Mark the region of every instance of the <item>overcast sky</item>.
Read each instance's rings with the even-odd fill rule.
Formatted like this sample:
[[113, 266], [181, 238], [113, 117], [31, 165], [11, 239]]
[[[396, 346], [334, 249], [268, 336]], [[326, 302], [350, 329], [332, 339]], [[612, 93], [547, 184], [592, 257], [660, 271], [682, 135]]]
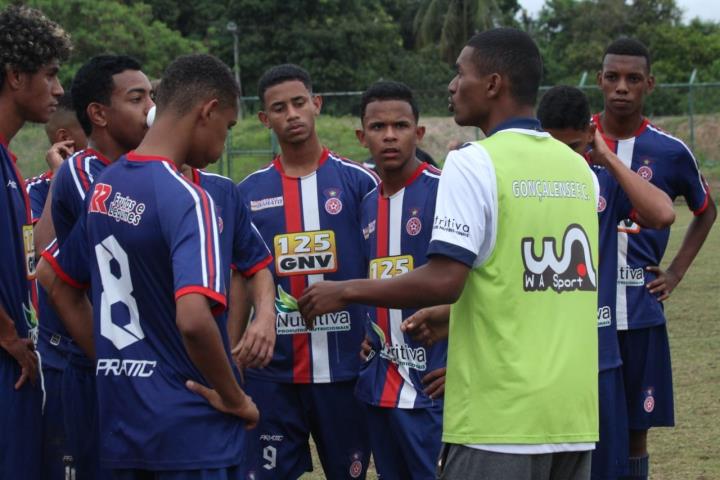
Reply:
[[[720, 21], [720, 1], [714, 0], [676, 0], [677, 5], [684, 11], [684, 20], [688, 21], [695, 17], [699, 17], [704, 20]], [[528, 11], [531, 15], [535, 16], [539, 11], [545, 2], [544, 0], [519, 0], [520, 5]]]

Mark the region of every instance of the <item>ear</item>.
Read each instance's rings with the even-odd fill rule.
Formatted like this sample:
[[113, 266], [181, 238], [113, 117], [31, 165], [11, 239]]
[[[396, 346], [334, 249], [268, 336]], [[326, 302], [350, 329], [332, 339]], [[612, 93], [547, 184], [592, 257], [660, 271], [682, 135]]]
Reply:
[[67, 129], [63, 128], [58, 128], [60, 129], [57, 129], [54, 135], [54, 141], [53, 143], [64, 141], [72, 140], [70, 133]]
[[215, 114], [219, 107], [219, 100], [215, 98], [209, 100], [202, 104], [200, 109], [198, 113], [199, 118], [202, 123], [206, 123], [210, 121], [211, 116]]
[[313, 95], [312, 98], [312, 102], [314, 106], [315, 110], [315, 112], [314, 112], [316, 116], [320, 114], [323, 101], [321, 96], [317, 95]]
[[602, 70], [599, 70], [596, 75], [596, 82], [598, 86], [601, 86], [602, 82]]
[[417, 126], [416, 129], [416, 137], [418, 142], [421, 142], [426, 132], [426, 127], [424, 126]]
[[655, 86], [655, 78], [652, 74], [648, 74], [648, 78], [647, 83], [648, 84], [647, 93], [650, 93], [654, 90]]
[[487, 80], [486, 93], [488, 98], [497, 98], [501, 93], [505, 83], [503, 77], [497, 73], [493, 73], [486, 76]]
[[107, 126], [107, 121], [105, 112], [104, 105], [96, 102], [92, 102], [87, 106], [86, 111], [90, 121], [94, 126], [105, 127]]
[[24, 82], [24, 74], [11, 66], [7, 65], [4, 67], [5, 71], [5, 79], [4, 84], [7, 84], [10, 89], [15, 91], [21, 89]]
[[364, 129], [355, 129], [355, 134], [360, 144], [367, 148], [367, 142], [366, 144]]
[[269, 122], [267, 114], [262, 110], [258, 112], [258, 118], [263, 125], [270, 130], [271, 126]]
[[597, 129], [597, 125], [593, 123], [590, 123], [586, 129], [585, 132], [585, 143], [591, 146], [593, 142], [595, 137], [595, 133]]

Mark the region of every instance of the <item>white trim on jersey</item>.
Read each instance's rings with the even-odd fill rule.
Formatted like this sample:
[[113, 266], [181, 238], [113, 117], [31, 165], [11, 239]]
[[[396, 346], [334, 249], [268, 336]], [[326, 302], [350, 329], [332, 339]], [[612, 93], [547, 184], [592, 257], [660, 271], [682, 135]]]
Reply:
[[[388, 246], [388, 255], [393, 256], [402, 255], [401, 238], [402, 240], [402, 217], [405, 188], [404, 188], [389, 198], [389, 212], [388, 219], [389, 223], [388, 234], [389, 245]], [[403, 381], [398, 401], [397, 408], [412, 408], [415, 403], [417, 393], [413, 385], [408, 366], [404, 365], [398, 365], [398, 371]], [[405, 340], [404, 335], [400, 328], [403, 320], [401, 309], [388, 309], [390, 329], [390, 336], [392, 344], [402, 350], [405, 345]]]
[[35, 186], [49, 181], [49, 179], [44, 177], [41, 174], [40, 176], [36, 176], [29, 179], [25, 182], [26, 186], [26, 191], [29, 195], [31, 190], [33, 186]]
[[497, 132], [494, 134], [498, 134], [506, 132], [510, 132], [530, 135], [532, 136], [548, 138], [551, 136], [548, 132], [519, 128], [510, 128], [508, 129], [504, 129]]
[[662, 131], [656, 127], [649, 123], [648, 122], [647, 128], [652, 131], [658, 134], [677, 142], [685, 149], [692, 159], [694, 163], [696, 170], [698, 174], [698, 181], [702, 188], [704, 193], [707, 195], [707, 190], [700, 171], [699, 164], [692, 152], [689, 148], [682, 140], [667, 133]]
[[[312, 174], [301, 178], [301, 201], [303, 212], [303, 229], [306, 231], [313, 231], [320, 230], [320, 216], [318, 202], [318, 194], [317, 175]], [[310, 331], [313, 383], [327, 383], [331, 381], [328, 342], [328, 336], [327, 332]], [[320, 274], [307, 275], [308, 286], [324, 279], [324, 275]]]
[[371, 178], [376, 185], [379, 183], [377, 175], [370, 170], [365, 167], [350, 160], [335, 156], [332, 152], [329, 152], [328, 158], [345, 165], [351, 168], [353, 168], [362, 172]]
[[[79, 179], [75, 167], [75, 156], [83, 154], [84, 150], [83, 150], [70, 157], [67, 161], [70, 169], [72, 178], [74, 182], [80, 196], [82, 200], [85, 200], [85, 191], [82, 186], [82, 184]], [[86, 171], [84, 172], [88, 175], [88, 179], [90, 179], [90, 174]]]
[[251, 173], [244, 178], [240, 183], [241, 184], [243, 183], [251, 177], [269, 170], [275, 168], [274, 163], [275, 162], [271, 162], [269, 165], [264, 168], [261, 169]]
[[221, 292], [221, 277], [222, 279], [220, 265], [221, 252], [219, 238], [219, 233], [217, 227], [217, 216], [215, 208], [215, 203], [209, 193], [205, 191], [210, 205], [211, 223], [210, 221], [213, 239], [213, 250], [215, 253], [214, 259], [215, 263], [215, 282], [214, 291]]
[[[200, 234], [200, 252], [203, 286], [207, 288], [211, 288], [208, 281], [208, 261], [206, 251], [206, 236], [201, 201], [198, 194], [190, 184], [166, 162], [160, 162], [169, 173], [176, 180], [189, 192], [195, 203], [195, 210], [198, 223], [198, 230]], [[218, 264], [219, 250], [216, 250], [215, 260], [216, 266], [216, 286], [215, 291], [220, 291], [219, 282], [221, 271]], [[212, 219], [210, 235], [213, 235], [213, 246], [219, 245], [214, 218]], [[214, 203], [211, 197], [207, 195], [211, 205], [211, 212], [214, 216]]]
[[[617, 330], [627, 330], [628, 328], [627, 286], [616, 281], [616, 326]], [[634, 149], [635, 137], [617, 141], [617, 156], [626, 167], [631, 168]], [[617, 232], [618, 237], [617, 260], [616, 271], [627, 265], [628, 242], [629, 242], [628, 234], [624, 232]]]
[[95, 155], [89, 155], [84, 158], [84, 169], [88, 177], [88, 182], [89, 182], [91, 186], [94, 182], [94, 178], [91, 173], [90, 164], [91, 159], [96, 157], [93, 156]]
[[423, 176], [424, 175], [426, 175], [432, 178], [438, 179], [440, 178], [440, 174], [436, 174], [436, 173], [429, 171], [427, 168], [422, 171]]

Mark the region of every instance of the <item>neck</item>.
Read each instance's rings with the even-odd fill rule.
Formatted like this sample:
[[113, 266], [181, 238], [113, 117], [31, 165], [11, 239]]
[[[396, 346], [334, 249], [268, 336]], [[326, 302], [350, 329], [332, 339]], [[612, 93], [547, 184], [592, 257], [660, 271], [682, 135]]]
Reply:
[[102, 130], [98, 132], [93, 131], [88, 140], [88, 147], [99, 152], [111, 162], [115, 162], [119, 157], [129, 152], [125, 148], [121, 146], [108, 134], [106, 130]]
[[23, 126], [25, 121], [15, 107], [15, 105], [11, 98], [7, 95], [0, 95], [0, 112], [2, 112], [2, 116], [0, 116], [0, 133], [5, 139], [9, 143]]
[[626, 117], [619, 117], [610, 113], [606, 110], [600, 114], [600, 123], [604, 134], [610, 138], [619, 139], [631, 138], [637, 130], [642, 124], [644, 118], [641, 112], [637, 112]]
[[493, 109], [487, 119], [481, 124], [475, 125], [483, 130], [486, 135], [493, 130], [499, 125], [510, 119], [519, 117], [530, 118], [534, 117], [534, 107], [529, 105], [519, 105], [511, 101], [506, 101], [504, 105], [501, 108]]
[[169, 115], [164, 115], [163, 117], [157, 118], [152, 128], [148, 130], [143, 140], [135, 151], [138, 155], [158, 156], [168, 158], [174, 163], [178, 170], [182, 171], [187, 161], [187, 157], [190, 150], [189, 138], [192, 125], [188, 125], [188, 117], [192, 122], [192, 117], [187, 115], [180, 118]]
[[287, 176], [300, 177], [307, 175], [315, 171], [318, 167], [323, 148], [316, 134], [313, 134], [308, 140], [302, 143], [295, 144], [287, 143], [281, 143], [281, 154], [280, 161]]
[[180, 169], [183, 176], [191, 182], [194, 180], [193, 175], [193, 169], [189, 165], [185, 164]]
[[378, 169], [382, 182], [382, 195], [385, 197], [390, 197], [405, 187], [407, 183], [414, 174], [422, 162], [415, 157], [415, 153], [413, 151], [413, 157], [404, 165], [402, 169], [394, 171], [385, 171], [378, 167]]

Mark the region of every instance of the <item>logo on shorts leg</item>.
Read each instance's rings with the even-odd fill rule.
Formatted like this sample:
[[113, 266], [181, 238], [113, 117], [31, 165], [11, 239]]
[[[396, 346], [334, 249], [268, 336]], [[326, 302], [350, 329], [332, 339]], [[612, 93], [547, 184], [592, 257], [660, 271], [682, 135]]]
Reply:
[[643, 392], [645, 397], [643, 404], [643, 408], [646, 413], [651, 413], [654, 411], [655, 405], [654, 392], [654, 388], [650, 387]]
[[363, 469], [363, 465], [361, 460], [362, 456], [360, 452], [356, 452], [352, 457], [352, 461], [349, 469], [349, 473], [352, 478], [358, 478], [361, 476]]

